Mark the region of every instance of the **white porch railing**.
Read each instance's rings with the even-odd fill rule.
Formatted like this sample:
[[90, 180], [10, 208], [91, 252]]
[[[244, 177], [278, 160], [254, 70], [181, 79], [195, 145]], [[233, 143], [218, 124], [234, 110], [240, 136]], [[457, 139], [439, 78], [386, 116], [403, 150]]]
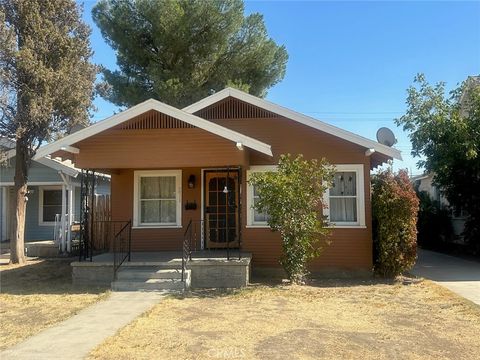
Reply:
[[72, 221], [70, 221], [70, 214], [65, 214], [62, 218], [62, 214], [55, 214], [54, 231], [54, 244], [58, 246], [58, 247], [61, 252], [66, 252], [64, 251], [70, 252], [71, 248], [71, 225], [74, 219], [74, 214], [72, 214]]

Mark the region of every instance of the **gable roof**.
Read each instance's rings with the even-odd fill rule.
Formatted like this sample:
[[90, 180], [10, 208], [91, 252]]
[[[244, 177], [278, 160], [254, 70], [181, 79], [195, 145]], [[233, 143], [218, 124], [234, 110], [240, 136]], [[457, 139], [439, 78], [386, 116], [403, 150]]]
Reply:
[[149, 99], [128, 109], [67, 136], [50, 144], [45, 145], [38, 149], [34, 159], [37, 159], [53, 153], [99, 133], [114, 127], [150, 110], [154, 110], [177, 119], [214, 134], [237, 143], [242, 143], [242, 145], [260, 152], [269, 156], [273, 156], [270, 145], [209, 121], [153, 99]]
[[369, 149], [373, 149], [377, 152], [402, 161], [401, 154], [399, 150], [384, 145], [377, 142], [345, 130], [316, 119], [254, 96], [233, 88], [227, 88], [182, 109], [189, 113], [194, 113], [229, 97], [232, 97], [242, 101], [266, 110], [313, 128], [343, 139]]

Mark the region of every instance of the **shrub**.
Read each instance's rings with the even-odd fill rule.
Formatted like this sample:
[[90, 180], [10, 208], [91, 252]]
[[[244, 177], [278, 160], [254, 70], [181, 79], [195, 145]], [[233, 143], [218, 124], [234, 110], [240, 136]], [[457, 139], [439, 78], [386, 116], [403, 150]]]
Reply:
[[421, 191], [417, 193], [420, 203], [418, 215], [417, 229], [418, 233], [417, 238], [418, 245], [427, 248], [441, 250], [445, 248], [454, 238], [454, 232], [449, 209], [445, 206], [443, 206], [437, 201], [433, 200], [427, 192]]
[[382, 276], [393, 277], [411, 269], [415, 263], [416, 259], [417, 231], [416, 227], [419, 202], [412, 185], [405, 170], [401, 170], [395, 175], [390, 168], [372, 176], [372, 205], [374, 236], [374, 251], [375, 257], [374, 262], [375, 272]]
[[323, 194], [328, 188], [333, 178], [333, 169], [325, 159], [319, 160], [304, 160], [301, 155], [293, 159], [288, 155], [281, 155], [277, 172], [254, 173], [248, 182], [256, 187], [259, 195], [259, 201], [254, 205], [257, 210], [268, 214], [268, 224], [273, 231], [279, 231], [282, 239], [283, 254], [280, 262], [292, 283], [303, 283], [307, 274], [307, 262], [313, 258], [319, 256], [324, 244], [328, 242], [327, 236], [330, 230], [326, 228], [327, 223], [325, 218], [320, 215], [322, 207]]

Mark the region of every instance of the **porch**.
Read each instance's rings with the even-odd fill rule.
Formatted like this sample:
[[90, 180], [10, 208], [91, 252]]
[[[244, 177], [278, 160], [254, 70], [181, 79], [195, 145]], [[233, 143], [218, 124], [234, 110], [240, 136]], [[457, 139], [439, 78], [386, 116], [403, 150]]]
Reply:
[[[253, 254], [235, 249], [228, 250], [204, 250], [191, 252], [191, 259], [186, 264], [185, 268], [187, 272], [185, 284], [192, 289], [205, 288], [237, 288], [247, 286], [250, 278], [250, 265]], [[181, 279], [184, 253], [180, 251], [162, 251], [158, 252], [131, 252], [129, 261], [125, 259], [116, 275], [122, 280], [135, 278], [140, 283], [146, 287], [138, 290], [155, 290], [150, 285], [157, 279], [169, 279], [171, 283]], [[86, 284], [109, 285], [115, 286], [114, 271], [115, 253], [110, 252], [92, 256], [91, 261], [76, 261], [71, 263], [73, 282], [78, 285]], [[145, 276], [140, 279], [137, 275], [141, 273]], [[164, 275], [159, 276], [162, 271]]]

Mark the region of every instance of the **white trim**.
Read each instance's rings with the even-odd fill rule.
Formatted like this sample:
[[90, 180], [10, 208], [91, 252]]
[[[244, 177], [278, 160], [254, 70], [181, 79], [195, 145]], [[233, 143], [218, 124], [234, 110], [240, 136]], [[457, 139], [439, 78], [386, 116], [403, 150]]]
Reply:
[[158, 101], [153, 99], [149, 99], [128, 109], [67, 136], [52, 143], [40, 147], [33, 159], [35, 160], [53, 153], [66, 146], [70, 146], [76, 143], [129, 120], [150, 110], [154, 110], [177, 119], [214, 134], [232, 141], [236, 144], [240, 142], [245, 146], [260, 152], [269, 156], [273, 156], [270, 145], [214, 123]]
[[227, 88], [186, 107], [182, 110], [192, 114], [222, 100], [228, 97], [232, 97], [277, 114], [305, 125], [343, 139], [369, 149], [371, 148], [380, 153], [402, 161], [401, 153], [399, 150], [387, 146], [345, 130], [323, 122], [316, 119], [262, 99], [233, 88]]
[[43, 157], [36, 160], [39, 163], [58, 171], [60, 171], [70, 176], [75, 177], [80, 173], [80, 170], [73, 167], [68, 166], [57, 160], [52, 159], [47, 157]]
[[277, 165], [252, 165], [246, 172], [246, 176], [247, 180], [246, 184], [247, 188], [246, 187], [247, 195], [246, 199], [247, 213], [247, 219], [246, 228], [269, 228], [268, 222], [259, 222], [254, 220], [253, 197], [253, 186], [248, 183], [250, 177], [252, 173], [259, 172], [276, 171], [278, 167]]
[[[365, 197], [364, 174], [364, 164], [338, 164], [334, 165], [336, 172], [356, 172], [356, 188], [357, 192], [356, 196], [357, 214], [357, 222], [338, 222], [336, 223], [330, 222], [330, 227], [337, 228], [366, 228], [365, 213]], [[330, 196], [330, 192], [331, 191], [327, 190], [324, 195], [324, 204], [327, 204], [328, 207], [323, 209], [323, 215], [329, 216]]]
[[52, 226], [52, 228], [55, 224], [55, 221], [50, 222], [46, 221], [43, 221], [43, 214], [44, 190], [53, 190], [62, 191], [62, 211], [63, 209], [63, 193], [62, 189], [65, 183], [61, 183], [57, 185], [59, 186], [38, 186], [38, 201], [39, 205], [38, 214], [38, 222], [39, 226]]
[[[182, 170], [147, 170], [143, 171], [134, 171], [134, 180], [133, 221], [133, 228], [137, 229], [142, 228], [175, 228], [182, 227]], [[140, 190], [139, 185], [139, 181], [141, 177], [160, 177], [163, 176], [175, 176], [176, 180], [176, 213], [176, 224], [156, 223], [146, 223], [144, 224], [140, 223], [139, 206], [139, 194]]]
[[80, 153], [80, 149], [77, 148], [69, 145], [65, 145], [60, 148], [60, 150], [75, 154], [79, 154]]
[[154, 225], [140, 225], [136, 226], [132, 226], [132, 229], [138, 230], [141, 229], [175, 229], [182, 228], [182, 226], [176, 225]]

